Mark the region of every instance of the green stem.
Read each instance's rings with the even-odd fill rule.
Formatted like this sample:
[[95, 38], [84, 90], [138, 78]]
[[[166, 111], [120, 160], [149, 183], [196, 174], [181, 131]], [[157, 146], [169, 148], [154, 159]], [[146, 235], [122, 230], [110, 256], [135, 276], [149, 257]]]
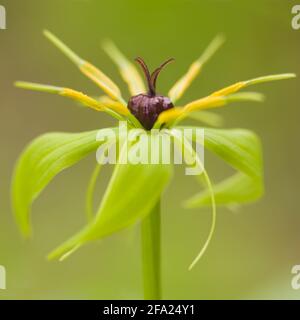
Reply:
[[161, 249], [160, 244], [161, 240], [160, 231], [161, 226], [160, 205], [160, 199], [151, 212], [142, 222], [141, 228], [142, 246], [142, 255], [143, 273], [144, 295], [145, 300], [161, 300]]

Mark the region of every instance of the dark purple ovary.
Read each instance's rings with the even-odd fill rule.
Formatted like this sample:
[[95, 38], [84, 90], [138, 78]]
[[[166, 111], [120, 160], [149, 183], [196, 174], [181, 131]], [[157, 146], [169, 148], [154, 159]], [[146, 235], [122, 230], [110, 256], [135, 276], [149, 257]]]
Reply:
[[152, 96], [147, 94], [141, 94], [131, 97], [128, 103], [128, 107], [130, 111], [140, 122], [146, 130], [151, 130], [158, 117], [160, 113], [166, 110], [170, 109], [174, 107], [170, 99], [166, 97], [159, 95]]
[[156, 69], [151, 75], [146, 64], [142, 58], [139, 57], [135, 59], [141, 66], [146, 78], [148, 86], [148, 93], [141, 94], [131, 97], [128, 103], [128, 108], [133, 115], [137, 118], [146, 130], [151, 130], [157, 119], [160, 113], [166, 110], [173, 108], [174, 106], [169, 98], [161, 95], [156, 95], [156, 84], [158, 76], [163, 68], [175, 59], [169, 59]]

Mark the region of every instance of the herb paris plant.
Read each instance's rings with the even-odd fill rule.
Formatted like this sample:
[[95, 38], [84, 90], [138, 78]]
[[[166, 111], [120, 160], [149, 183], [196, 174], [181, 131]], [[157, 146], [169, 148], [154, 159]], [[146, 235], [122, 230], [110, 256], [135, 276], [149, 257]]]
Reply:
[[[172, 60], [167, 61], [151, 74], [142, 58], [136, 58], [146, 76], [148, 87], [147, 91], [140, 75], [134, 65], [110, 42], [104, 43], [104, 49], [119, 68], [122, 77], [128, 85], [132, 98], [126, 103], [117, 85], [100, 70], [78, 56], [50, 32], [45, 31], [45, 36], [77, 66], [81, 72], [93, 81], [106, 94], [98, 98], [93, 98], [83, 93], [68, 88], [23, 82], [17, 82], [16, 86], [27, 89], [57, 94], [74, 100], [96, 111], [104, 112], [118, 120], [127, 121], [129, 128], [140, 128], [144, 133], [153, 128], [160, 130], [160, 135], [169, 135], [186, 154], [192, 156], [195, 152], [192, 145], [180, 138], [182, 130], [190, 127], [178, 125], [184, 118], [194, 118], [210, 125], [221, 123], [218, 115], [202, 110], [220, 107], [232, 102], [252, 101], [259, 102], [264, 99], [260, 93], [251, 92], [237, 93], [243, 88], [264, 82], [294, 78], [295, 74], [284, 74], [261, 77], [236, 83], [198, 100], [189, 103], [182, 107], [174, 106], [181, 97], [209, 59], [214, 54], [224, 41], [222, 37], [215, 38], [207, 49], [190, 67], [185, 75], [176, 82], [166, 97], [156, 94], [157, 77], [164, 66]], [[121, 147], [116, 166], [97, 212], [94, 214], [92, 205], [94, 188], [101, 166], [97, 165], [89, 186], [87, 198], [88, 223], [84, 228], [48, 255], [50, 259], [62, 259], [87, 242], [102, 238], [142, 220], [142, 240], [145, 298], [156, 299], [161, 298], [160, 285], [160, 198], [172, 176], [173, 164], [122, 164], [122, 158], [127, 157]], [[15, 168], [12, 190], [13, 206], [16, 220], [23, 234], [28, 237], [31, 233], [30, 214], [31, 206], [34, 201], [54, 177], [63, 170], [70, 167], [96, 150], [102, 142], [97, 141], [96, 136], [105, 135], [106, 129], [80, 133], [48, 133], [37, 138], [25, 149]], [[214, 231], [216, 216], [216, 205], [228, 205], [253, 201], [259, 198], [263, 192], [262, 160], [260, 143], [258, 137], [252, 131], [241, 129], [226, 130], [205, 127], [205, 147], [220, 157], [238, 172], [218, 184], [212, 185], [207, 172], [203, 169], [203, 176], [208, 188], [185, 202], [188, 207], [212, 206], [213, 222], [207, 241], [193, 262], [190, 268], [200, 259], [207, 247]], [[142, 146], [142, 151], [149, 152], [145, 142]], [[135, 148], [135, 143], [129, 142], [129, 149]], [[196, 157], [198, 166], [203, 166], [200, 159]], [[118, 126], [111, 129], [118, 132]]]

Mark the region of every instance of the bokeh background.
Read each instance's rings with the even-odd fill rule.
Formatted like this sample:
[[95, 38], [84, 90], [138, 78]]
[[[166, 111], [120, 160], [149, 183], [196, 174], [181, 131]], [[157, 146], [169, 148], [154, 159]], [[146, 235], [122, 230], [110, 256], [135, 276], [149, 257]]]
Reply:
[[[183, 102], [199, 97], [236, 81], [267, 74], [286, 72], [300, 73], [300, 32], [291, 28], [291, 8], [298, 1], [276, 0], [154, 0], [150, 1], [130, 0], [29, 0], [23, 1], [1, 0], [7, 11], [7, 31], [0, 30], [0, 139], [1, 143], [0, 194], [0, 262], [7, 270], [7, 291], [0, 291], [0, 299], [142, 299], [142, 284], [138, 225], [101, 241], [88, 245], [62, 263], [46, 261], [45, 257], [48, 252], [78, 230], [84, 225], [84, 193], [95, 162], [93, 156], [58, 176], [46, 189], [33, 207], [34, 238], [28, 241], [22, 239], [15, 225], [10, 205], [10, 181], [15, 161], [26, 144], [37, 135], [51, 131], [76, 132], [101, 128], [112, 124], [112, 120], [102, 114], [87, 110], [59, 97], [19, 90], [13, 87], [14, 80], [26, 80], [73, 87], [94, 94], [99, 94], [98, 89], [80, 74], [69, 61], [42, 36], [42, 29], [47, 28], [59, 36], [82, 56], [99, 66], [116, 80], [122, 89], [126, 89], [115, 67], [101, 49], [101, 41], [111, 37], [130, 59], [140, 55], [154, 68], [166, 58], [175, 56], [176, 62], [160, 75], [159, 88], [163, 94], [199, 55], [215, 35], [222, 32], [228, 40], [186, 94]], [[217, 111], [226, 118], [225, 128], [241, 127], [252, 129], [260, 135], [264, 149], [266, 189], [265, 197], [257, 203], [239, 208], [233, 212], [227, 209], [219, 209], [217, 229], [208, 251], [193, 271], [188, 272], [187, 267], [205, 240], [210, 224], [210, 213], [209, 209], [185, 211], [179, 203], [198, 190], [196, 182], [178, 169], [172, 183], [165, 194], [163, 205], [163, 297], [169, 299], [299, 299], [300, 292], [291, 288], [291, 266], [300, 264], [299, 159], [299, 122], [300, 110], [298, 101], [300, 78], [293, 80], [262, 85], [256, 89], [266, 94], [268, 100], [263, 104], [246, 103], [230, 106]], [[207, 154], [206, 166], [213, 178], [218, 179], [229, 172], [222, 162]], [[111, 171], [108, 167], [101, 177], [98, 188], [100, 198]]]

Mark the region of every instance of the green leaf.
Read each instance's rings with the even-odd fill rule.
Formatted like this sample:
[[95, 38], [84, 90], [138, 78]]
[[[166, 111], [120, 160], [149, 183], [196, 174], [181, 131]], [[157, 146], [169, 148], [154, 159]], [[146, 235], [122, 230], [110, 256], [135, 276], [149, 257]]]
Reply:
[[12, 199], [15, 216], [18, 224], [21, 230], [24, 235], [29, 235], [31, 231], [30, 220], [30, 211], [32, 203], [55, 176], [63, 170], [73, 165], [92, 152], [99, 146], [100, 142], [96, 140], [96, 136], [104, 133], [106, 129], [103, 130], [79, 133], [51, 133], [45, 134], [35, 139], [25, 150], [18, 161], [15, 168], [12, 186]]
[[[242, 129], [233, 129], [229, 130], [205, 128], [205, 147], [216, 154], [239, 172], [215, 185], [213, 188], [217, 205], [229, 205], [254, 201], [261, 197], [264, 191], [263, 176], [263, 165], [261, 147], [260, 141], [256, 134], [248, 130]], [[204, 191], [197, 195], [187, 201], [187, 206], [194, 207], [206, 205], [210, 205], [210, 195], [209, 191]]]
[[121, 151], [118, 163], [116, 165], [112, 176], [101, 203], [98, 211], [92, 222], [85, 227], [73, 237], [60, 246], [49, 255], [49, 259], [53, 259], [58, 258], [63, 259], [84, 243], [102, 238], [129, 226], [144, 218], [149, 213], [156, 203], [164, 190], [172, 175], [173, 167], [169, 164], [165, 165], [160, 162], [159, 164], [134, 164], [130, 163], [122, 164], [127, 157], [127, 153], [132, 154], [137, 153], [150, 156], [150, 152], [148, 148], [148, 137], [146, 140], [142, 139], [137, 143], [133, 145], [128, 144], [127, 148], [124, 146]]

